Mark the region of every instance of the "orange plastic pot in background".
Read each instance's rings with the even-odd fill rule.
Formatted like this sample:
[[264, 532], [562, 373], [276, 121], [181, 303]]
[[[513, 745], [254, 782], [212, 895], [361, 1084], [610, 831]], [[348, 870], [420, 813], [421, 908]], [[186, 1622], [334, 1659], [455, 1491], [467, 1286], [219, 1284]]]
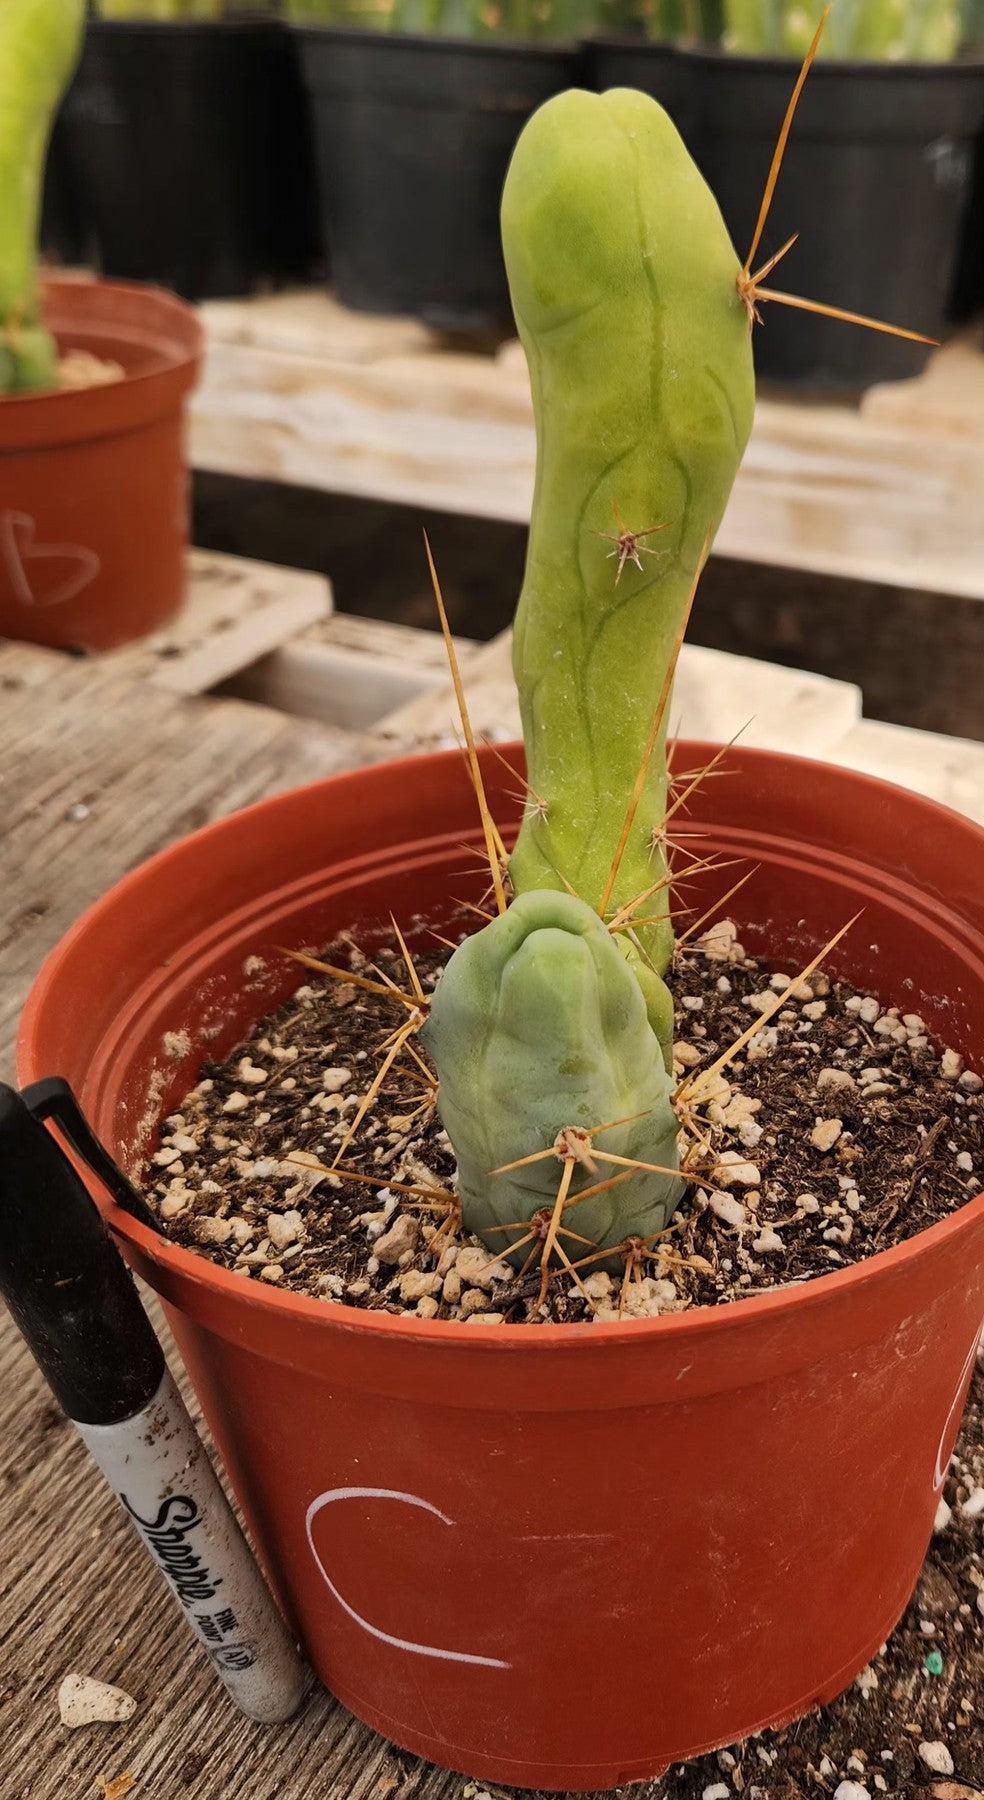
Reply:
[[82, 349], [123, 366], [125, 378], [85, 389], [0, 398], [0, 635], [65, 648], [102, 651], [150, 632], [176, 612], [181, 604], [189, 518], [188, 478], [183, 443], [183, 404], [197, 376], [203, 340], [195, 311], [164, 291], [112, 283], [64, 279], [46, 283], [44, 315], [62, 350]]
[[[984, 1309], [984, 1194], [920, 1235], [859, 1265], [736, 1304], [643, 1322], [507, 1328], [374, 1314], [271, 1290], [172, 1245], [112, 1208], [108, 1215], [134, 1265], [159, 1291], [273, 1584], [321, 1677], [356, 1714], [405, 1747], [483, 1780], [571, 1791], [611, 1787], [802, 1712], [845, 1687], [889, 1634], [914, 1589], [971, 1379]], [[88, 913], [49, 958], [26, 1008], [20, 1050], [21, 1079], [66, 1074], [98, 1130], [124, 1160], [154, 1147], [154, 1121], [175, 1106], [205, 1057], [219, 1056], [298, 983], [277, 947], [325, 942], [346, 926], [367, 942], [396, 918], [439, 923], [466, 887], [461, 841], [480, 842], [463, 762], [457, 752], [358, 771], [267, 801], [188, 838], [127, 878]], [[863, 917], [830, 957], [830, 971], [923, 1015], [932, 1033], [984, 1065], [984, 832], [928, 801], [855, 774], [789, 757], [733, 750], [734, 779], [704, 786], [686, 830], [701, 834], [700, 854], [746, 856], [758, 871], [731, 905], [749, 949], [793, 970], [862, 906]], [[497, 817], [516, 822], [515, 779], [488, 753], [484, 773]], [[703, 908], [717, 891], [710, 875], [689, 902]], [[708, 746], [681, 746], [684, 767], [704, 761]]]

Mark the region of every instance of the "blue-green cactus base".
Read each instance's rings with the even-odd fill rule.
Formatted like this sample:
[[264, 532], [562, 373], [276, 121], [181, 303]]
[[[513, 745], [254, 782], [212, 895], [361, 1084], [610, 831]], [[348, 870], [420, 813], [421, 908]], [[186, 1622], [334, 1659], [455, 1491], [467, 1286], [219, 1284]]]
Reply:
[[[555, 1155], [499, 1176], [493, 1169], [548, 1149], [567, 1126], [586, 1131], [625, 1119], [597, 1138], [597, 1150], [676, 1169], [677, 1122], [671, 1104], [672, 1084], [648, 1018], [642, 990], [605, 926], [589, 906], [567, 893], [541, 890], [519, 896], [502, 916], [458, 947], [440, 978], [423, 1038], [440, 1076], [440, 1114], [456, 1151], [463, 1224], [500, 1253], [523, 1234], [516, 1227], [556, 1200], [564, 1165]], [[663, 1229], [683, 1191], [683, 1179], [672, 1174], [636, 1171], [615, 1187], [566, 1209], [564, 1225], [589, 1243], [561, 1240], [572, 1260], [635, 1235], [647, 1238]], [[595, 1172], [578, 1164], [570, 1190], [571, 1197], [623, 1171], [600, 1162]]]

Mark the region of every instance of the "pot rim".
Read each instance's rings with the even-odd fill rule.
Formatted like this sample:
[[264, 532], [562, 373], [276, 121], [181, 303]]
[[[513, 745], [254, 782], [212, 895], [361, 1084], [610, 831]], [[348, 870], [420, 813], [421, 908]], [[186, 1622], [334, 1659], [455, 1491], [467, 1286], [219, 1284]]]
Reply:
[[[924, 1253], [939, 1250], [984, 1217], [984, 1189], [945, 1218], [896, 1245], [852, 1265], [728, 1305], [695, 1307], [682, 1313], [647, 1319], [595, 1323], [487, 1325], [367, 1311], [331, 1300], [262, 1287], [145, 1227], [101, 1192], [97, 1200], [113, 1232], [131, 1246], [141, 1262], [161, 1269], [181, 1284], [213, 1291], [219, 1299], [300, 1325], [448, 1349], [519, 1352], [537, 1344], [553, 1349], [654, 1342], [695, 1342], [742, 1324], [781, 1318], [837, 1299], [849, 1289], [859, 1292], [884, 1278], [901, 1274]], [[34, 1022], [92, 920], [156, 871], [163, 875], [171, 858], [191, 844], [208, 844], [211, 856], [224, 833], [235, 830], [244, 817], [260, 814], [286, 797], [279, 793], [256, 802], [177, 840], [126, 874], [88, 907], [46, 956], [21, 1013], [16, 1050], [18, 1080], [25, 1085], [53, 1072], [34, 1065]], [[803, 764], [804, 769], [833, 770], [841, 780], [856, 779], [881, 791], [887, 805], [898, 793], [984, 837], [984, 830], [955, 809], [876, 777], [785, 752], [744, 750], [743, 756]], [[455, 751], [390, 759], [372, 767], [403, 771], [411, 781], [436, 763], [458, 758]], [[295, 797], [365, 772], [356, 768], [287, 791]], [[968, 934], [977, 937], [984, 956], [984, 937], [967, 921]], [[500, 746], [506, 756], [521, 745]]]
[[[743, 53], [708, 44], [663, 43], [645, 38], [636, 39], [610, 34], [585, 37], [581, 40], [585, 48], [647, 55], [657, 58], [678, 58], [693, 65], [703, 63], [715, 69], [733, 65], [741, 74], [753, 70], [787, 77], [801, 66], [802, 58], [796, 55]], [[854, 57], [841, 58], [829, 56], [817, 59], [811, 67], [810, 81], [844, 75], [863, 80], [867, 75], [879, 80], [891, 80], [898, 77], [919, 77], [941, 82], [953, 76], [984, 82], [984, 53], [966, 58], [956, 56], [949, 61], [927, 60], [883, 60]]]
[[[907, 60], [891, 61], [851, 57], [847, 58], [825, 57], [815, 61], [811, 68], [811, 78], [816, 71], [824, 78], [849, 76], [856, 80], [868, 77], [881, 81], [890, 81], [900, 78], [918, 78], [937, 83], [956, 78], [980, 84], [984, 78], [984, 61], [959, 61]], [[733, 52], [708, 46], [679, 46], [680, 56], [714, 66], [737, 64], [742, 70], [757, 69], [786, 77], [800, 66], [801, 58], [797, 56], [769, 55], [764, 56]]]
[[584, 40], [574, 37], [550, 43], [534, 42], [518, 38], [478, 40], [446, 34], [378, 31], [361, 27], [345, 27], [312, 21], [288, 20], [288, 29], [299, 36], [308, 36], [314, 41], [328, 40], [365, 47], [376, 45], [391, 49], [398, 47], [416, 54], [431, 51], [461, 54], [470, 58], [493, 56], [515, 58], [519, 55], [540, 62], [561, 61], [578, 63]]
[[[112, 435], [175, 407], [197, 379], [206, 343], [203, 323], [195, 308], [161, 286], [81, 276], [45, 275], [41, 281], [42, 317], [60, 345], [71, 345], [76, 339], [98, 337], [105, 355], [111, 356], [114, 346], [144, 351], [142, 366], [110, 381], [79, 389], [57, 389], [0, 396], [0, 455]], [[146, 307], [146, 324], [140, 324], [138, 314]], [[122, 307], [122, 316], [115, 317], [116, 306]]]

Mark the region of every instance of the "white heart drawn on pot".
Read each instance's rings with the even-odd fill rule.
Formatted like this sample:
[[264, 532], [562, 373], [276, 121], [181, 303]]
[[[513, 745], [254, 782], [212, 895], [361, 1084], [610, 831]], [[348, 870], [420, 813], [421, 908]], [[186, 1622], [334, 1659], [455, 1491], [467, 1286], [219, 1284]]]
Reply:
[[984, 1336], [984, 1320], [976, 1332], [959, 1376], [955, 1392], [943, 1426], [937, 1451], [934, 1475], [934, 1492], [939, 1493], [945, 1482], [952, 1450], [945, 1450], [948, 1438], [955, 1435], [967, 1383]]
[[338, 1603], [352, 1619], [373, 1637], [391, 1646], [409, 1653], [453, 1662], [471, 1664], [490, 1668], [507, 1669], [513, 1665], [498, 1658], [428, 1645], [392, 1635], [368, 1620], [347, 1601], [330, 1577], [314, 1542], [313, 1521], [327, 1506], [350, 1500], [388, 1500], [422, 1510], [434, 1516], [445, 1525], [453, 1528], [456, 1522], [422, 1497], [398, 1490], [369, 1487], [341, 1487], [326, 1491], [315, 1498], [308, 1507], [305, 1518], [306, 1534], [313, 1558], [326, 1585]]
[[[26, 608], [63, 604], [77, 597], [99, 575], [101, 564], [98, 554], [85, 546], [59, 543], [40, 543], [36, 541], [37, 523], [29, 514], [8, 509], [0, 511], [0, 565], [8, 573], [15, 601]], [[36, 592], [28, 571], [31, 564], [50, 565], [54, 560], [71, 565], [59, 582], [48, 591]]]

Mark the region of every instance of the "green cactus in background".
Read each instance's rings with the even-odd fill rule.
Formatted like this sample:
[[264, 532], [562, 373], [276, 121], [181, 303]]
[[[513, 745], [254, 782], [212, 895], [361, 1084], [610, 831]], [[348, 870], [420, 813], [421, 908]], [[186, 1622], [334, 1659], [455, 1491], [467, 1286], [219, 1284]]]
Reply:
[[963, 40], [965, 47], [979, 57], [984, 56], [984, 0], [967, 0], [964, 17]]
[[283, 14], [297, 24], [311, 23], [328, 25], [338, 28], [389, 31], [392, 27], [393, 0], [283, 0], [282, 8]]
[[719, 42], [722, 26], [721, 0], [622, 0], [617, 15], [606, 23], [605, 30], [642, 33], [655, 42], [688, 46], [715, 45]]
[[216, 19], [221, 17], [223, 12], [222, 0], [94, 0], [97, 15], [108, 20], [125, 21], [181, 22], [191, 19]]
[[173, 23], [199, 21], [204, 22], [215, 21], [248, 13], [267, 12], [272, 11], [271, 0], [95, 0], [96, 15], [108, 20], [140, 22], [144, 21]]
[[85, 0], [2, 0], [0, 7], [0, 394], [53, 387], [57, 377], [57, 350], [39, 318], [40, 297], [37, 264], [37, 238], [45, 157], [54, 115], [76, 64], [84, 21]]
[[[950, 61], [956, 52], [961, 37], [961, 0], [836, 0], [818, 55], [833, 58], [878, 61]], [[723, 0], [724, 22], [723, 48], [741, 54], [773, 54], [801, 58], [809, 47], [816, 25], [812, 10], [800, 0]]]
[[[503, 239], [514, 310], [529, 364], [537, 429], [537, 474], [525, 576], [513, 641], [530, 787], [524, 820], [510, 864], [513, 906], [453, 954], [438, 985], [424, 1036], [439, 1073], [441, 1114], [458, 1158], [464, 1223], [501, 1251], [505, 1236], [494, 1228], [534, 1217], [557, 1192], [557, 1162], [543, 1155], [567, 1128], [591, 1129], [643, 1113], [617, 1128], [635, 1161], [654, 1165], [577, 1207], [573, 1228], [602, 1248], [660, 1229], [680, 1194], [666, 1058], [672, 1030], [672, 1007], [664, 979], [673, 950], [663, 832], [666, 824], [665, 701], [694, 586], [724, 509], [751, 428], [754, 386], [748, 315], [738, 290], [740, 266], [715, 202], [664, 110], [639, 92], [616, 89], [600, 96], [572, 90], [550, 101], [526, 124], [502, 196]], [[596, 1173], [563, 1157], [570, 1195], [597, 1184]], [[506, 1176], [491, 1171], [537, 1152], [542, 1159]]]
[[575, 42], [596, 23], [596, 0], [286, 0], [286, 11], [296, 22], [319, 22], [335, 26], [475, 40], [498, 40], [522, 42]]

